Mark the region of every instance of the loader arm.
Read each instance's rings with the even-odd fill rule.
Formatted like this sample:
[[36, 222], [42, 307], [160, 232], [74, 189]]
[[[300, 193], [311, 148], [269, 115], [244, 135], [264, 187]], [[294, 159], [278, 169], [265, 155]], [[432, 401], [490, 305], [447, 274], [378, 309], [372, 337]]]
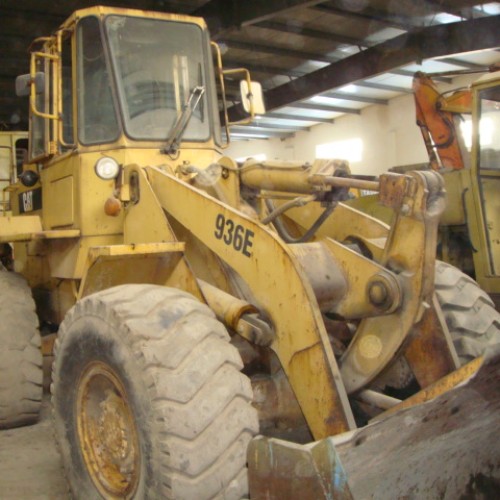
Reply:
[[[347, 257], [343, 245], [327, 239], [320, 244], [323, 256], [339, 273], [331, 280], [344, 279], [347, 284], [347, 294], [356, 297], [359, 317], [366, 317], [361, 323], [356, 336], [342, 360], [342, 375], [335, 359], [325, 328], [307, 264], [300, 257], [302, 245], [288, 245], [263, 225], [159, 168], [146, 167], [147, 180], [166, 214], [184, 226], [238, 273], [248, 285], [265, 319], [269, 320], [274, 332], [271, 348], [277, 355], [289, 380], [313, 435], [317, 439], [351, 429], [355, 426], [347, 395], [365, 386], [384, 368], [407, 338], [414, 324], [421, 319], [423, 308], [419, 306], [426, 297], [431, 304], [433, 256], [427, 240], [436, 238], [437, 220], [443, 204], [442, 186], [436, 174], [403, 177], [398, 185], [387, 183], [386, 192], [398, 193], [397, 201], [387, 199], [388, 203], [407, 205], [410, 195], [413, 200], [407, 214], [400, 217], [389, 234], [383, 265], [393, 264], [402, 277], [354, 252]], [[396, 310], [376, 310], [367, 296], [370, 292], [367, 284], [381, 276], [389, 282], [396, 281], [404, 294], [402, 302], [396, 304]], [[368, 269], [369, 275], [363, 278], [365, 285], [359, 286], [360, 275], [356, 268]], [[344, 296], [339, 296], [335, 306], [349, 311]], [[416, 228], [416, 233], [405, 248], [404, 242]], [[364, 306], [359, 300], [359, 289], [365, 296]], [[390, 329], [384, 327], [388, 319], [391, 325]], [[393, 301], [400, 300], [394, 292]], [[192, 214], [204, 214], [194, 218]], [[405, 271], [415, 268], [411, 274]]]
[[[355, 428], [354, 420], [336, 361], [326, 333], [313, 290], [298, 262], [286, 244], [282, 243], [276, 235], [255, 221], [160, 169], [149, 166], [146, 170], [149, 183], [166, 213], [183, 225], [240, 274], [248, 284], [260, 306], [269, 316], [276, 336], [270, 347], [276, 352], [293, 388], [315, 440]], [[203, 214], [197, 218], [192, 214]]]
[[[385, 287], [390, 288], [395, 275], [401, 295], [397, 310], [388, 309], [378, 314], [357, 315], [357, 318], [367, 317], [359, 326], [355, 338], [339, 363], [348, 393], [356, 392], [376, 377], [382, 367], [388, 363], [407, 342], [409, 329], [413, 340], [406, 351], [407, 360], [415, 373], [427, 373], [432, 382], [456, 368], [453, 347], [450, 348], [446, 325], [438, 319], [440, 315], [437, 306], [432, 299], [435, 249], [438, 219], [444, 207], [444, 191], [441, 177], [432, 172], [414, 172], [407, 176], [385, 174], [380, 177], [380, 191], [376, 198], [378, 204], [392, 216], [391, 227], [340, 203], [335, 212], [317, 232], [317, 237], [323, 240], [338, 263], [350, 279], [351, 286], [346, 288], [347, 301], [351, 304], [357, 297], [365, 302], [376, 299], [376, 292]], [[311, 205], [307, 210], [291, 209], [286, 216], [305, 231], [321, 213], [322, 207]], [[355, 255], [346, 255], [348, 249], [338, 242], [358, 242], [372, 257], [371, 264], [378, 263], [380, 271], [371, 270], [371, 279], [363, 280], [357, 273], [365, 277], [370, 274], [365, 262]], [[434, 353], [437, 345], [443, 345], [440, 356], [424, 356], [426, 349], [419, 348], [417, 341], [433, 337]], [[341, 303], [335, 307], [334, 312], [350, 319]]]

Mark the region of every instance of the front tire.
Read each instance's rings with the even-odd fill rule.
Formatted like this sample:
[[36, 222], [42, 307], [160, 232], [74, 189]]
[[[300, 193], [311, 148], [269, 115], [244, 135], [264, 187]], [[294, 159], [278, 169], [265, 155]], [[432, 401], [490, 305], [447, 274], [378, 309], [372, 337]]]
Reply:
[[[484, 354], [487, 348], [494, 345], [500, 344], [500, 314], [496, 310], [493, 302], [486, 292], [484, 292], [474, 280], [454, 266], [441, 261], [436, 261], [435, 272], [435, 293], [460, 362], [461, 366]], [[378, 388], [390, 387], [397, 389], [404, 389], [410, 386], [415, 380], [414, 376], [404, 357], [399, 357], [391, 366], [376, 382]]]
[[496, 310], [493, 302], [487, 293], [483, 291], [475, 281], [455, 267], [444, 262], [436, 261], [435, 290], [437, 298], [442, 310], [456, 350], [462, 365], [482, 355], [489, 346], [500, 344], [500, 315]]
[[229, 344], [229, 336], [208, 307], [183, 291], [151, 285], [124, 285], [101, 292], [81, 300], [68, 314], [61, 326], [56, 346], [53, 374], [53, 406], [56, 434], [72, 492], [76, 498], [154, 498], [199, 499], [215, 497], [240, 498], [247, 494], [246, 448], [250, 439], [258, 430], [257, 414], [251, 405], [252, 392], [249, 380], [240, 371], [242, 364], [237, 350]]
[[0, 264], [0, 429], [32, 424], [38, 420], [42, 397], [42, 364], [41, 341], [35, 304], [32, 298], [31, 291], [23, 277], [18, 274], [6, 271]]

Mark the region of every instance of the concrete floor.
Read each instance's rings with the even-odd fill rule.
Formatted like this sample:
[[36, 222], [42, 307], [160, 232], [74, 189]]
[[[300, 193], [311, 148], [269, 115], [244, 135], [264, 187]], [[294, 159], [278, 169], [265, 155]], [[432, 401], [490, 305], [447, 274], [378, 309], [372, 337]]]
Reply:
[[[497, 443], [500, 425], [500, 345], [487, 357], [478, 373], [465, 384], [461, 384], [433, 401], [399, 413], [350, 434], [350, 439], [336, 439], [335, 447], [345, 471], [354, 498], [383, 500], [391, 498], [454, 500], [458, 498], [481, 500], [500, 498], [500, 448]], [[52, 430], [50, 400], [46, 393], [43, 402], [40, 421], [32, 426], [0, 431], [0, 500], [67, 500], [70, 496]]]
[[40, 421], [36, 425], [0, 431], [0, 499], [5, 500], [65, 500], [70, 498], [66, 481], [63, 474], [62, 465], [59, 454], [56, 448], [52, 428], [49, 397], [45, 396], [43, 403]]

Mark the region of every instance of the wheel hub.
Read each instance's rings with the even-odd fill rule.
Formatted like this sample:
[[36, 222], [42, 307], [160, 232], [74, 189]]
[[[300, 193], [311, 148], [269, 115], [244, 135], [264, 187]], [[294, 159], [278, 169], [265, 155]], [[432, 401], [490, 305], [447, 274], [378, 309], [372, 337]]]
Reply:
[[100, 362], [92, 362], [85, 370], [78, 385], [77, 408], [77, 425], [82, 454], [88, 471], [98, 490], [107, 498], [129, 498], [133, 496], [137, 486], [139, 475], [140, 457], [137, 432], [132, 411], [129, 405], [125, 389], [119, 378], [112, 368]]

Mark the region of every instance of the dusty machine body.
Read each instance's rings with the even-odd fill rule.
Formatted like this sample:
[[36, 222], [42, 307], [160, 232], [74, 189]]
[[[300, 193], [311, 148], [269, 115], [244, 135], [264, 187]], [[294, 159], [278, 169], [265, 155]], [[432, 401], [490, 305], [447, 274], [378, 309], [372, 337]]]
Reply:
[[[429, 164], [418, 168], [438, 170], [444, 178], [448, 202], [440, 222], [438, 250], [439, 258], [461, 269], [475, 279], [486, 292], [498, 303], [500, 295], [500, 282], [498, 232], [500, 226], [497, 193], [498, 188], [500, 115], [499, 111], [500, 89], [500, 74], [497, 66], [492, 66], [490, 72], [477, 79], [469, 88], [440, 93], [433, 78], [442, 74], [430, 75], [416, 73], [413, 86], [415, 95], [417, 124], [420, 128], [429, 156]], [[390, 214], [385, 210], [376, 206], [375, 197], [355, 200], [352, 205], [374, 215], [382, 220], [389, 220]], [[417, 167], [396, 167], [390, 170], [402, 173]]]
[[[18, 92], [31, 94], [30, 158], [21, 179], [11, 187], [12, 216], [0, 217], [0, 243], [13, 249], [14, 269], [26, 278], [35, 298], [40, 323], [53, 330], [58, 329], [52, 387], [56, 431], [73, 493], [84, 498], [211, 497], [219, 494], [231, 498], [247, 494], [246, 449], [260, 422], [261, 434], [303, 441], [320, 440], [355, 429], [361, 421], [403, 403], [381, 392], [396, 379], [411, 378], [423, 390], [453, 372], [457, 376], [438, 386], [442, 394], [471, 374], [459, 371], [459, 359], [433, 289], [438, 220], [446, 205], [443, 179], [436, 171], [383, 175], [377, 183], [351, 179], [343, 162], [320, 160], [311, 164], [247, 161], [242, 165], [223, 155], [224, 142], [221, 133], [215, 73], [232, 79], [235, 75], [212, 65], [211, 45], [202, 19], [166, 14], [95, 7], [76, 12], [51, 36], [33, 42], [31, 74], [18, 80]], [[378, 190], [380, 202], [395, 214], [390, 226], [341, 203], [350, 187]], [[248, 456], [250, 475], [262, 464], [259, 443]], [[252, 495], [258, 498], [273, 481], [254, 481]], [[256, 101], [247, 78], [245, 95], [251, 115]], [[332, 491], [340, 491], [338, 483], [327, 481]], [[272, 460], [266, 474], [280, 465]], [[204, 379], [202, 389], [191, 387]], [[317, 485], [326, 479], [313, 475]]]
[[[429, 152], [431, 167], [438, 170], [445, 169], [443, 173], [449, 200], [441, 222], [440, 238], [442, 258], [472, 275], [484, 289], [498, 301], [500, 294], [499, 242], [500, 216], [497, 193], [499, 188], [500, 152], [499, 138], [500, 124], [500, 74], [497, 66], [495, 71], [480, 78], [469, 89], [443, 95], [439, 94], [431, 78], [424, 75], [416, 77], [414, 85], [417, 103], [417, 122], [420, 126]], [[472, 128], [472, 140], [470, 144], [465, 144], [460, 128], [464, 119]]]

